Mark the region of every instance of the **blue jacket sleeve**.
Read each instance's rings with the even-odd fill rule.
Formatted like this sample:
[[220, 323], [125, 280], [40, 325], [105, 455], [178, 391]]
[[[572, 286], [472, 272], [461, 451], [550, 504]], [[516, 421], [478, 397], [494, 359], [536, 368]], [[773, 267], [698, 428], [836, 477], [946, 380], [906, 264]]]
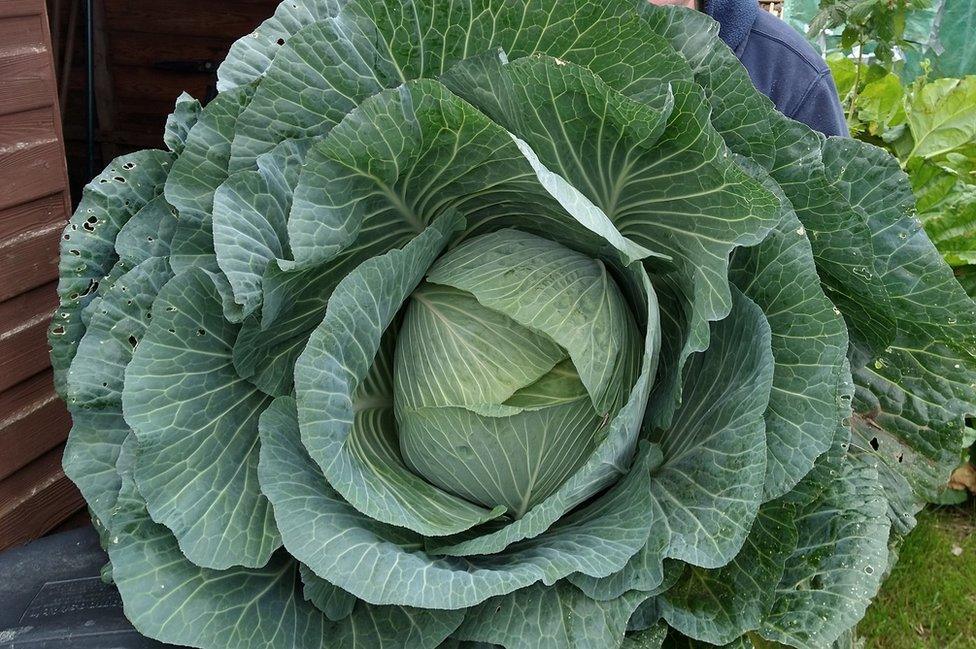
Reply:
[[836, 88], [828, 70], [818, 76], [810, 85], [789, 116], [826, 135], [849, 136], [849, 132]]

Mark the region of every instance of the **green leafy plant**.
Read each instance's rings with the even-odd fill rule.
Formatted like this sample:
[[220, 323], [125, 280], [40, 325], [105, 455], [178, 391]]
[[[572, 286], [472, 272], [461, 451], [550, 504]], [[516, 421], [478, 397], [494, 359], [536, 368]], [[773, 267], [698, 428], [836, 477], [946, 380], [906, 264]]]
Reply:
[[909, 176], [916, 198], [919, 216], [930, 236], [966, 285], [970, 284], [968, 267], [976, 262], [976, 76], [930, 80], [925, 74], [906, 87], [895, 74], [879, 66], [870, 66], [862, 79], [857, 78], [856, 63], [838, 53], [827, 58], [842, 98], [854, 102], [849, 125], [853, 136], [885, 148], [896, 157]]
[[844, 51], [851, 51], [856, 47], [862, 50], [867, 46], [871, 47], [873, 56], [880, 62], [891, 64], [896, 50], [912, 45], [906, 36], [910, 16], [931, 6], [931, 0], [821, 0], [818, 12], [812, 18], [808, 27], [808, 35], [815, 36], [829, 29], [841, 29], [840, 48]]
[[931, 68], [932, 77], [959, 77], [976, 74], [976, 43], [971, 37], [976, 29], [976, 3], [972, 0], [935, 0], [933, 8], [937, 9], [928, 27], [928, 37], [918, 38], [920, 46], [906, 53], [906, 64], [901, 73], [904, 79], [910, 80], [921, 73], [922, 63], [927, 61]]
[[64, 467], [88, 500], [129, 618], [142, 633], [166, 642], [213, 649], [356, 647], [452, 648], [649, 647], [671, 644], [827, 647], [858, 621], [888, 568], [888, 541], [910, 529], [921, 503], [944, 486], [976, 397], [976, 311], [915, 218], [911, 189], [896, 160], [876, 147], [849, 139], [826, 139], [776, 112], [718, 37], [716, 24], [700, 13], [637, 2], [385, 2], [288, 0], [256, 31], [235, 44], [220, 70], [219, 95], [205, 107], [183, 96], [166, 126], [167, 151], [145, 151], [118, 159], [89, 186], [63, 237], [58, 313], [50, 330], [56, 381], [75, 418]]
[[[976, 152], [976, 76], [928, 80], [927, 66], [923, 66], [925, 73], [908, 86], [903, 85], [898, 76], [878, 66], [870, 66], [862, 81], [855, 71], [855, 62], [838, 54], [827, 58], [838, 85], [838, 92], [850, 101], [853, 108], [849, 125], [853, 136], [884, 147], [897, 157], [907, 172], [915, 195], [918, 215], [928, 234], [949, 264], [953, 266], [957, 278], [970, 296], [976, 295]], [[939, 494], [933, 501], [946, 504], [964, 501], [969, 494], [960, 482], [958, 489]], [[961, 457], [963, 471], [969, 463], [976, 431], [968, 427], [964, 436]]]

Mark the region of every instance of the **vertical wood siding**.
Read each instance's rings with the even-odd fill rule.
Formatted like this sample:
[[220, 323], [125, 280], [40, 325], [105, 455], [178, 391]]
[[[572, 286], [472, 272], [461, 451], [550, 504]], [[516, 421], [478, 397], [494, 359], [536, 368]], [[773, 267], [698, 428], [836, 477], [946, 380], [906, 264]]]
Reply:
[[56, 304], [58, 238], [71, 209], [60, 116], [49, 32], [44, 0], [0, 0], [0, 550], [44, 534], [84, 505], [79, 494], [61, 470], [60, 457], [71, 420], [53, 388], [45, 331]]
[[[143, 0], [95, 0], [96, 59], [105, 64], [99, 67], [95, 82], [96, 96], [99, 101], [96, 135], [96, 167], [100, 170], [114, 157], [140, 149], [163, 147], [162, 137], [165, 120], [181, 92], [185, 91], [203, 101], [215, 84], [215, 71], [234, 41], [250, 32], [273, 13], [281, 0], [168, 0], [162, 3]], [[65, 137], [72, 191], [77, 200], [80, 188], [86, 182], [85, 103], [85, 45], [84, 20], [78, 20], [75, 26], [71, 67], [65, 71], [63, 55], [57, 67], [67, 90], [65, 98]], [[60, 21], [55, 30], [62, 54], [67, 46], [69, 6], [74, 0], [47, 0], [52, 17], [61, 3]]]

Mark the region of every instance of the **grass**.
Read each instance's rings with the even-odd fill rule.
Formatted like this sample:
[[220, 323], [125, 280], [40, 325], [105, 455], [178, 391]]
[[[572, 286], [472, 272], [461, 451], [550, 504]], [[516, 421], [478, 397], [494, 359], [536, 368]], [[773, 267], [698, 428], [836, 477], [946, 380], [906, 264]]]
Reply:
[[976, 530], [976, 505], [971, 501], [966, 506], [931, 509], [921, 514], [918, 526], [905, 541], [901, 548], [899, 561], [858, 629], [859, 636], [865, 640], [865, 649], [971, 649], [976, 647]]

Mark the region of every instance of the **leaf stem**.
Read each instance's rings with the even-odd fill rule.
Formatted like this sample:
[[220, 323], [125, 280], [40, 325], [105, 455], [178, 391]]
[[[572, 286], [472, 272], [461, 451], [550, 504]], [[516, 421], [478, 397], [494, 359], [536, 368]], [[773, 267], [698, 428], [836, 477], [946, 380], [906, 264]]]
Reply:
[[850, 96], [847, 121], [849, 125], [853, 119], [856, 106], [856, 102], [859, 92], [859, 86], [863, 61], [863, 53], [864, 41], [858, 42], [858, 55], [855, 67], [855, 76], [853, 85]]

